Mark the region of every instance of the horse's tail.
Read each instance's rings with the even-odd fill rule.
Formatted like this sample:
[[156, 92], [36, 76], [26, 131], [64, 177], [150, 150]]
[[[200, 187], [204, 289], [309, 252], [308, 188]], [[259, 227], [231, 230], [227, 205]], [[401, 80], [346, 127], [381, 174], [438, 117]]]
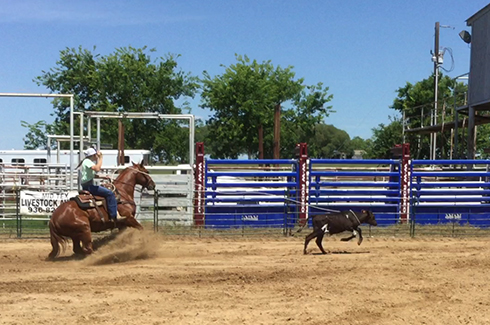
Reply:
[[52, 260], [56, 258], [59, 255], [60, 251], [60, 245], [61, 243], [62, 251], [64, 252], [66, 245], [66, 240], [63, 236], [59, 234], [54, 223], [52, 219], [49, 222], [50, 236], [51, 240], [52, 250], [48, 256], [48, 260]]

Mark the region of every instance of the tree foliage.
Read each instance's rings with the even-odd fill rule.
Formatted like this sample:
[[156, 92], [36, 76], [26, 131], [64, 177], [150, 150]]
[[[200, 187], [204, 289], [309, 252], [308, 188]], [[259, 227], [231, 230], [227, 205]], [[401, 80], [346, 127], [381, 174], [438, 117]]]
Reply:
[[397, 144], [401, 144], [403, 142], [402, 135], [402, 124], [401, 120], [390, 116], [391, 123], [387, 125], [381, 123], [376, 127], [372, 129], [373, 135], [366, 150], [365, 158], [378, 159], [391, 159], [392, 157], [391, 149]]
[[[21, 121], [21, 126], [22, 126], [28, 129], [28, 131], [23, 139], [25, 149], [33, 149], [31, 150], [40, 149], [47, 149], [47, 135], [53, 134], [57, 134], [56, 126], [48, 123], [43, 120], [30, 125], [27, 121]], [[55, 143], [53, 141], [52, 146], [54, 147]]]
[[241, 56], [236, 55], [236, 63], [226, 67], [223, 74], [212, 77], [204, 71], [201, 107], [210, 109], [213, 114], [207, 122], [209, 144], [214, 157], [223, 158], [236, 158], [241, 154], [247, 154], [250, 158], [258, 157], [259, 141], [259, 129], [263, 129], [264, 157], [272, 158], [273, 146], [274, 109], [277, 105], [281, 105], [281, 155], [285, 157], [291, 157], [294, 151], [294, 147], [301, 137], [307, 137], [314, 134], [314, 127], [328, 115], [331, 107], [325, 105], [331, 100], [332, 96], [328, 94], [328, 87], [324, 87], [321, 83], [311, 86], [303, 85], [303, 79], [295, 79], [295, 74], [291, 66], [284, 69], [279, 66], [274, 67], [270, 61], [259, 63], [255, 60], [251, 61], [247, 56]]
[[[188, 97], [193, 97], [198, 87], [198, 79], [177, 69], [176, 57], [169, 55], [152, 60], [150, 54], [154, 49], [149, 50], [145, 47], [138, 49], [130, 47], [117, 49], [109, 55], [100, 55], [86, 49], [67, 48], [60, 52], [60, 59], [56, 62], [56, 66], [48, 71], [44, 71], [35, 80], [38, 84], [47, 87], [51, 92], [75, 94], [75, 111], [82, 112], [86, 110], [112, 112], [150, 112], [164, 114], [178, 114], [190, 110], [185, 101], [180, 106], [175, 103]], [[167, 120], [135, 120], [124, 120], [125, 130], [125, 143], [127, 148], [150, 149], [157, 160], [171, 163], [185, 161], [188, 154], [187, 129], [183, 129], [180, 122]], [[65, 100], [53, 100], [56, 130], [69, 135], [69, 103]], [[101, 119], [101, 138], [104, 143], [109, 143], [117, 148], [117, 121]], [[94, 122], [92, 133], [96, 132]], [[35, 145], [29, 141], [28, 146]]]
[[346, 131], [338, 129], [332, 125], [322, 124], [315, 125], [314, 136], [308, 140], [308, 150], [309, 156], [317, 158], [330, 158], [334, 159], [347, 158], [351, 158], [353, 154], [353, 150], [350, 137]]

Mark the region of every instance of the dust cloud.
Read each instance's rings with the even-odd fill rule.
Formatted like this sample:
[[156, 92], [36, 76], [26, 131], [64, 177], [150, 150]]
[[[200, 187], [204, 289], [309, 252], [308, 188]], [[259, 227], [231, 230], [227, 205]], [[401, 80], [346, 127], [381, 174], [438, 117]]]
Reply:
[[158, 256], [158, 252], [161, 245], [161, 238], [152, 232], [148, 231], [142, 231], [130, 228], [122, 232], [114, 234], [100, 240], [94, 242], [94, 247], [96, 248], [96, 252], [83, 260], [83, 264], [88, 265], [101, 265], [126, 262], [136, 260], [141, 260], [154, 258]]

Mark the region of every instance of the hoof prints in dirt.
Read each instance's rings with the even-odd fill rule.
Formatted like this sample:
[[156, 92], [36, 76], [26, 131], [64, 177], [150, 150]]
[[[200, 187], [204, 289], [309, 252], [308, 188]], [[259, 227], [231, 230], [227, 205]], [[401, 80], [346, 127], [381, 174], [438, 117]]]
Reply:
[[94, 254], [88, 257], [84, 260], [84, 264], [89, 265], [101, 265], [126, 262], [129, 261], [147, 259], [157, 256], [160, 240], [152, 233], [131, 229], [125, 231], [116, 235], [111, 235], [98, 241], [96, 246], [98, 250]]

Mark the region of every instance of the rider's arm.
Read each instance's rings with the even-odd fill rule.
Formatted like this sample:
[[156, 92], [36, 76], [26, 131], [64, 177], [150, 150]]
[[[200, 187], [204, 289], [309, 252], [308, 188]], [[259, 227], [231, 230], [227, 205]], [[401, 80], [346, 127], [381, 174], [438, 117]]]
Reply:
[[91, 167], [95, 172], [99, 172], [101, 170], [103, 158], [102, 155], [102, 154], [100, 151], [97, 153], [98, 159], [97, 163], [93, 166]]

